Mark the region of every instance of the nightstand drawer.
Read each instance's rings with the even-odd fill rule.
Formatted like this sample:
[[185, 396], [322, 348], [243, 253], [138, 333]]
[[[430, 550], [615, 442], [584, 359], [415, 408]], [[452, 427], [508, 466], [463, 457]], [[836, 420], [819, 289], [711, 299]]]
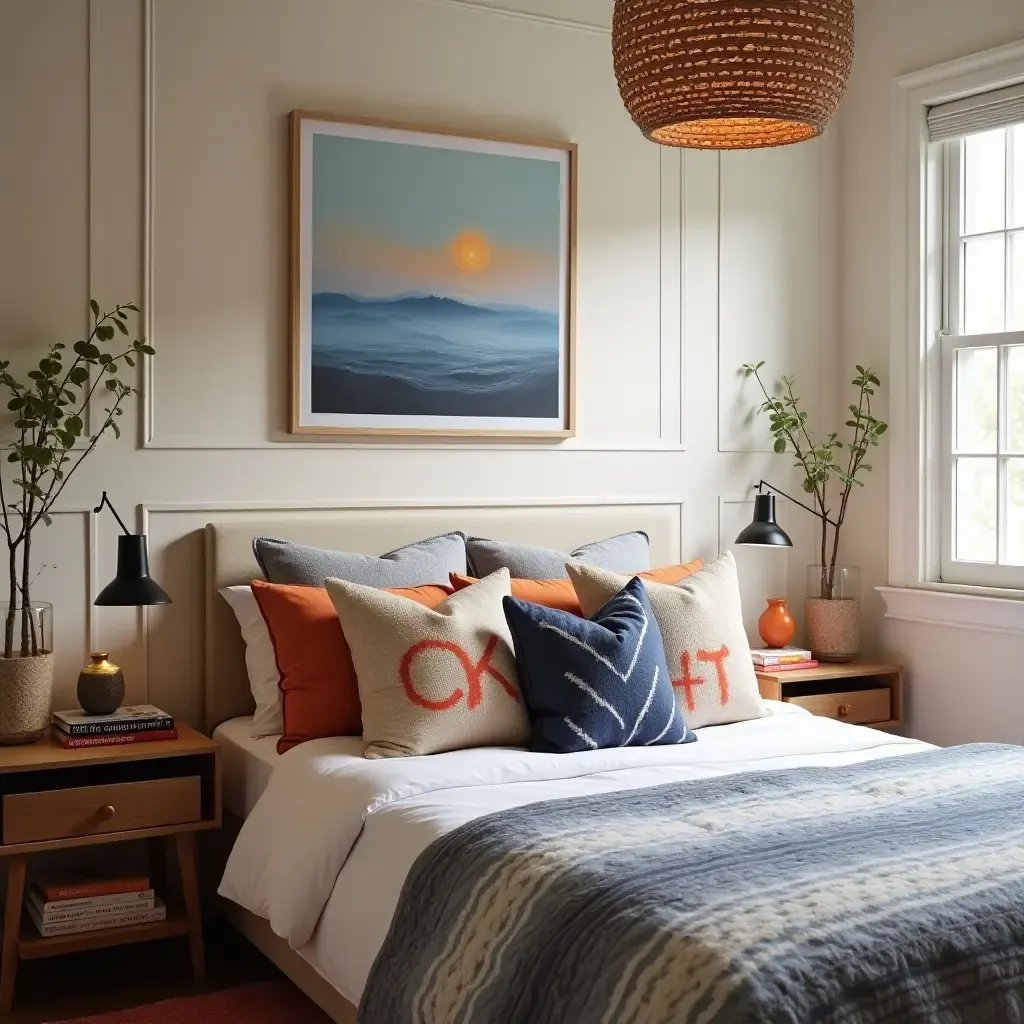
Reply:
[[855, 724], [867, 724], [877, 722], [888, 722], [891, 718], [891, 690], [886, 688], [864, 690], [783, 698], [789, 702], [801, 706], [813, 714], [824, 717], [828, 717]]
[[199, 775], [173, 778], [5, 795], [3, 799], [3, 844], [39, 842], [195, 822], [201, 819], [201, 781]]

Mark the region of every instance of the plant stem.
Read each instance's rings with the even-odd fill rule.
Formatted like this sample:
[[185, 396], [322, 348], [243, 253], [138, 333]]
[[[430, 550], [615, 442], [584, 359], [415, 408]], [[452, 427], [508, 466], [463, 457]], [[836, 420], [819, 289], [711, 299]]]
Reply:
[[9, 548], [9, 603], [5, 623], [4, 656], [7, 660], [13, 657], [14, 647], [14, 633], [16, 613], [17, 589], [17, 546], [12, 544]]

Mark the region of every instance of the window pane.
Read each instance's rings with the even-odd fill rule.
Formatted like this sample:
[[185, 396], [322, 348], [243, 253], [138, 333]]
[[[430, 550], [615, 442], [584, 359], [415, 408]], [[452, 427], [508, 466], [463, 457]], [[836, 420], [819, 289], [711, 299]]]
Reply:
[[956, 504], [955, 558], [962, 561], [993, 562], [997, 561], [997, 462], [995, 458], [972, 459], [959, 458], [956, 463], [955, 472]]
[[1024, 454], [1024, 346], [1009, 347], [1007, 358], [1007, 447], [1010, 452]]
[[964, 333], [969, 334], [982, 334], [1002, 332], [1005, 328], [1005, 235], [967, 240], [964, 244]]
[[1019, 125], [1012, 129], [1013, 161], [1014, 170], [1011, 188], [1011, 210], [1010, 227], [1024, 227], [1024, 125]]
[[993, 131], [965, 138], [964, 177], [965, 234], [969, 235], [1001, 230], [1006, 227], [1005, 203], [1006, 185], [1005, 173], [1007, 132], [1003, 129]]
[[[1024, 330], [1024, 232], [1014, 234], [1009, 237], [1009, 248], [1010, 270], [1009, 278], [1010, 286], [1010, 294], [1008, 298], [1007, 319], [1007, 331]], [[1024, 160], [1024, 147], [1020, 157]]]
[[998, 349], [992, 348], [964, 349], [956, 351], [956, 450], [967, 453], [997, 453], [998, 403]]
[[1007, 515], [1005, 563], [1013, 565], [1024, 565], [1024, 459], [1010, 459], [1007, 468], [1007, 498], [1008, 504]]

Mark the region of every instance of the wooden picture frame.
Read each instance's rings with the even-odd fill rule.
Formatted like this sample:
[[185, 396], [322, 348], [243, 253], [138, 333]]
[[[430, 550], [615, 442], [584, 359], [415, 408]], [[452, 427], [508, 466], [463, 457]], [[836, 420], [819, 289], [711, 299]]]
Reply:
[[559, 441], [575, 435], [575, 338], [577, 147], [573, 143], [486, 135], [296, 110], [291, 113], [290, 250], [291, 433], [298, 435], [491, 439], [497, 441]]

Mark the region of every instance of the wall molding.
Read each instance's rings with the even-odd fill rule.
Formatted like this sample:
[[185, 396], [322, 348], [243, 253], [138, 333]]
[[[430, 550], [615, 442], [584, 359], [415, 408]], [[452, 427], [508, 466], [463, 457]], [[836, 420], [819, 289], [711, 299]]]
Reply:
[[[90, 651], [97, 650], [96, 629], [96, 616], [94, 610], [94, 602], [99, 592], [98, 573], [99, 553], [98, 518], [93, 506], [68, 505], [53, 508], [50, 514], [54, 516], [86, 516], [86, 537], [85, 546], [87, 603], [84, 615], [85, 621], [85, 631]], [[55, 622], [55, 631], [60, 627]]]
[[[511, 443], [470, 443], [452, 442], [299, 440], [205, 441], [198, 438], [159, 438], [156, 425], [157, 411], [155, 375], [158, 355], [143, 361], [139, 427], [142, 449], [192, 451], [315, 451], [336, 452], [340, 450], [445, 451], [508, 451], [605, 453], [677, 453], [685, 451], [684, 324], [683, 266], [679, 252], [685, 248], [685, 205], [682, 195], [685, 186], [681, 153], [657, 147], [662, 192], [659, 204], [659, 287], [662, 298], [658, 345], [659, 403], [659, 432], [657, 440], [614, 442], [575, 440], [555, 444], [540, 442]], [[156, 51], [156, 0], [142, 0], [143, 22], [143, 261], [142, 334], [152, 342], [155, 338], [154, 310], [155, 280], [155, 179], [156, 98], [155, 79]], [[608, 29], [469, 0], [416, 0], [422, 2], [534, 21], [542, 24], [608, 34]], [[666, 414], [665, 389], [679, 385], [679, 430]], [[674, 214], [675, 194], [665, 209], [665, 189], [678, 194], [679, 212]], [[665, 371], [675, 360], [678, 351], [678, 382]], [[89, 41], [90, 66], [94, 61], [92, 32]], [[677, 174], [678, 187], [670, 180]], [[671, 250], [674, 239], [677, 253]]]
[[504, 5], [481, 2], [477, 0], [419, 0], [431, 4], [482, 13], [559, 28], [606, 36], [610, 35], [612, 29], [604, 24], [535, 13]]
[[875, 587], [886, 604], [886, 619], [925, 625], [943, 629], [952, 629], [1020, 636], [1024, 635], [1024, 600], [988, 597], [918, 588], [892, 587]]

